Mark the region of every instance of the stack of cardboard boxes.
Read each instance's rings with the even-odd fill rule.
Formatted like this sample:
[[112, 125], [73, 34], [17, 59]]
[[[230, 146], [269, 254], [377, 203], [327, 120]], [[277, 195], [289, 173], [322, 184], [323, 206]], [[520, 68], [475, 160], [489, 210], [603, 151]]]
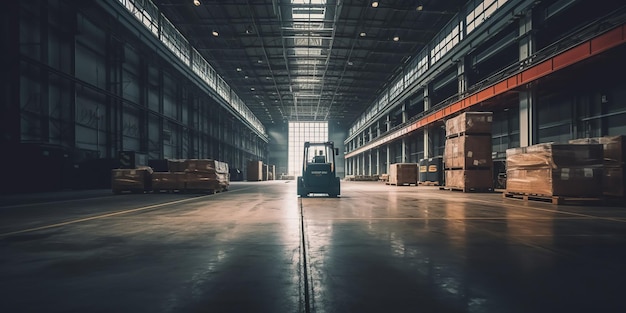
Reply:
[[526, 147], [508, 149], [506, 153], [507, 163], [507, 175], [506, 192], [512, 194], [569, 197], [598, 197], [602, 195], [602, 179], [603, 157], [602, 145], [596, 144], [563, 144], [545, 143]]
[[447, 188], [461, 190], [465, 192], [470, 191], [488, 191], [493, 189], [493, 182], [492, 173], [493, 169], [491, 136], [492, 118], [492, 112], [466, 112], [446, 121], [446, 139], [443, 160], [445, 171], [445, 184]]

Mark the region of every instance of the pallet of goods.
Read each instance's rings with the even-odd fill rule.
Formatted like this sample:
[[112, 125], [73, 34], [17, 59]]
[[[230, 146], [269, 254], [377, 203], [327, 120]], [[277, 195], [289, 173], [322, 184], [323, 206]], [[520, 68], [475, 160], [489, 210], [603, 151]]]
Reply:
[[208, 192], [213, 193], [227, 190], [229, 186], [229, 171], [227, 163], [209, 159], [188, 159], [184, 160], [168, 160], [168, 172], [155, 172], [149, 167], [139, 167], [132, 169], [112, 169], [112, 191], [117, 194], [128, 191], [133, 193], [154, 192], [172, 192], [176, 191], [181, 192]]
[[113, 169], [112, 172], [111, 188], [113, 193], [118, 194], [124, 192], [139, 193], [143, 193], [151, 190], [151, 175], [154, 173], [150, 167], [139, 167], [141, 168], [129, 169]]
[[609, 197], [617, 197], [622, 198], [626, 197], [626, 159], [626, 136], [622, 135], [616, 136], [608, 136], [570, 140], [569, 143], [574, 144], [601, 144], [603, 147], [603, 164], [604, 168], [602, 184], [603, 188], [603, 195]]
[[563, 144], [545, 143], [526, 147], [508, 149], [506, 153], [507, 167], [507, 179], [506, 190], [502, 197], [517, 198], [528, 200], [543, 200], [558, 204], [570, 201], [594, 201], [601, 200], [602, 193], [603, 152], [602, 145], [596, 144]]
[[445, 186], [440, 189], [468, 192], [473, 191], [477, 192], [493, 190], [493, 183], [492, 174], [493, 170], [491, 137], [492, 117], [492, 112], [466, 112], [446, 121], [446, 139], [443, 158], [443, 165], [445, 169]]
[[396, 163], [390, 165], [389, 172], [389, 176], [388, 180], [385, 184], [391, 185], [395, 185], [399, 186], [406, 185], [417, 185], [417, 177], [418, 163]]
[[443, 156], [438, 156], [440, 157], [436, 157], [425, 159], [421, 159], [419, 163], [419, 180], [418, 184], [428, 186], [438, 186], [443, 185]]
[[261, 161], [249, 161], [247, 167], [247, 181], [262, 181], [263, 179], [263, 162]]
[[212, 193], [224, 191], [228, 190], [229, 184], [229, 172], [227, 163], [210, 159], [190, 159], [186, 161], [187, 166], [185, 170], [185, 190], [190, 191], [203, 191]]

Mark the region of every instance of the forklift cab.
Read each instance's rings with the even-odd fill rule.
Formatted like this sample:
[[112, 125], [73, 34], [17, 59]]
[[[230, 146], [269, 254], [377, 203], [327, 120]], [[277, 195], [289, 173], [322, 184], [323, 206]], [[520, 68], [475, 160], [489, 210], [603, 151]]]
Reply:
[[298, 188], [298, 195], [301, 197], [308, 197], [309, 194], [315, 193], [328, 194], [329, 197], [337, 197], [340, 193], [340, 186], [339, 179], [336, 175], [336, 165], [335, 156], [339, 154], [338, 148], [334, 148], [334, 142], [324, 142], [318, 143], [304, 142], [304, 153], [302, 175], [297, 178]]

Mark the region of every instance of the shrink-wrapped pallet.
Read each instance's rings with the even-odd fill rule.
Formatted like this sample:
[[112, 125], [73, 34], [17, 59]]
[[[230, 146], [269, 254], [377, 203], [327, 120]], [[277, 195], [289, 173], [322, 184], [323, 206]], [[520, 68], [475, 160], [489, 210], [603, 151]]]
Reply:
[[547, 143], [527, 147], [507, 149], [507, 179], [506, 192], [529, 195], [580, 197], [597, 197], [602, 195], [603, 150], [600, 144], [559, 144]]
[[151, 189], [151, 175], [154, 173], [150, 167], [140, 167], [142, 168], [130, 169], [112, 169], [112, 179], [111, 184], [113, 192], [118, 193], [123, 191], [142, 192], [147, 191]]
[[603, 194], [609, 196], [623, 197], [626, 196], [626, 175], [624, 175], [626, 167], [625, 168], [626, 148], [626, 136], [622, 135], [616, 136], [609, 136], [577, 139], [568, 141], [572, 144], [602, 144], [604, 157], [603, 160], [604, 167], [602, 183], [603, 189]]
[[210, 159], [190, 159], [186, 161], [187, 167], [185, 171], [185, 189], [190, 190], [198, 190], [217, 191], [226, 190], [229, 185], [229, 172], [227, 163]]

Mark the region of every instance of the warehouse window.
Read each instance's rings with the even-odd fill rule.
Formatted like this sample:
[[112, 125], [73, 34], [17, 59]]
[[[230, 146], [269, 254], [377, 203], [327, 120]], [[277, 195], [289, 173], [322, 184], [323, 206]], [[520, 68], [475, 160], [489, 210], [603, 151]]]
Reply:
[[311, 142], [324, 142], [328, 141], [328, 122], [289, 122], [289, 131], [288, 138], [289, 142], [288, 147], [289, 150], [288, 155], [288, 169], [289, 175], [296, 176], [302, 175], [301, 174], [303, 159], [304, 142], [308, 141]]

